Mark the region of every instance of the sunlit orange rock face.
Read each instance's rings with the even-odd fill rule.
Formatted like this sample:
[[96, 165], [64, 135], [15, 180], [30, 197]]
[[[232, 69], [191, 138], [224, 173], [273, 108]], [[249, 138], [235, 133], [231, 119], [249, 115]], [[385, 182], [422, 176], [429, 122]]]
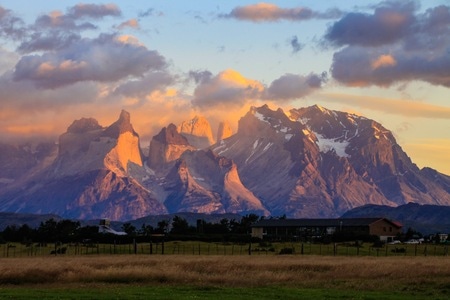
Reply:
[[208, 147], [214, 144], [214, 140], [210, 124], [207, 119], [201, 116], [197, 116], [192, 119], [188, 121], [185, 121], [180, 124], [178, 128], [178, 132], [185, 136], [191, 145], [199, 149], [203, 149]]

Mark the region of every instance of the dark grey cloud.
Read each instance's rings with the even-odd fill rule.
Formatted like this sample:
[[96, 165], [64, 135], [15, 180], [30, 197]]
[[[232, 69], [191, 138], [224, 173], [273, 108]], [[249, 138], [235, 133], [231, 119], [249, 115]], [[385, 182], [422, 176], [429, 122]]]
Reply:
[[286, 74], [273, 81], [267, 89], [265, 95], [265, 97], [270, 99], [282, 101], [291, 100], [301, 98], [321, 88], [323, 84], [327, 82], [327, 75], [325, 71], [324, 73], [320, 74], [312, 73], [306, 76], [294, 74]]
[[290, 44], [292, 48], [292, 53], [298, 53], [304, 46], [303, 44], [299, 43], [297, 36], [293, 36], [290, 41]]
[[393, 51], [392, 54], [385, 54], [387, 50], [379, 49], [370, 51], [366, 48], [358, 47], [347, 47], [334, 54], [332, 68], [331, 70], [333, 78], [344, 84], [351, 86], [365, 86], [374, 85], [386, 87], [401, 82], [407, 82], [415, 80], [421, 80], [436, 85], [441, 85], [446, 87], [450, 87], [450, 47], [448, 50], [432, 57], [426, 55], [406, 54], [402, 51], [398, 52]]
[[22, 19], [15, 15], [11, 10], [3, 8], [4, 7], [0, 6], [0, 37], [13, 40], [17, 40], [22, 39], [26, 32], [25, 29], [25, 25]]
[[324, 13], [314, 11], [306, 7], [284, 8], [278, 7], [277, 5], [269, 3], [259, 3], [245, 6], [239, 6], [232, 9], [230, 13], [218, 15], [222, 18], [233, 18], [238, 20], [256, 22], [272, 22], [284, 20], [293, 21], [303, 21], [311, 19], [332, 19], [340, 17], [342, 13], [339, 9], [333, 9], [329, 10]]
[[77, 20], [67, 15], [42, 15], [36, 19], [35, 24], [36, 29], [55, 28], [67, 30], [77, 30], [75, 31], [90, 30], [97, 29], [97, 26], [89, 22], [77, 23]]
[[450, 86], [450, 6], [443, 5], [430, 8], [423, 12], [418, 12], [416, 2], [410, 1], [386, 1], [378, 5], [371, 14], [352, 13], [346, 15], [332, 25], [324, 37], [329, 43], [343, 47], [334, 54], [331, 72], [333, 78], [344, 84], [352, 86], [365, 86], [376, 85], [385, 87], [414, 80], [424, 81], [435, 85]]
[[21, 43], [17, 49], [19, 53], [29, 53], [37, 51], [50, 51], [63, 49], [69, 47], [70, 45], [80, 41], [82, 37], [77, 33], [71, 32], [67, 32], [60, 30], [53, 30], [46, 32], [36, 32], [32, 34], [25, 40]]
[[376, 8], [373, 14], [359, 13], [349, 13], [345, 15], [331, 26], [325, 36], [325, 39], [331, 43], [339, 46], [348, 45], [377, 46], [392, 43], [401, 39], [413, 30], [413, 26], [416, 21], [414, 14], [415, 7], [414, 2], [403, 1], [401, 2], [383, 2], [382, 6]]
[[97, 26], [91, 22], [83, 20], [98, 20], [108, 16], [117, 17], [121, 16], [121, 10], [114, 4], [106, 4], [102, 5], [94, 4], [78, 4], [69, 8], [65, 14], [57, 11], [39, 16], [36, 20], [34, 26], [34, 30], [56, 29], [71, 30], [77, 31], [97, 29]]
[[37, 87], [46, 88], [56, 88], [78, 82], [85, 81], [111, 82], [130, 77], [137, 77], [142, 76], [149, 71], [160, 70], [166, 67], [165, 59], [156, 51], [152, 51], [141, 45], [129, 43], [126, 41], [121, 41], [118, 36], [105, 34], [101, 34], [100, 36], [94, 39], [85, 38], [77, 41], [71, 44], [67, 47], [57, 51], [50, 51], [40, 55], [31, 55], [23, 56], [17, 64], [14, 71], [14, 80], [19, 81], [28, 80], [33, 82]]
[[121, 15], [121, 11], [116, 5], [112, 4], [99, 5], [95, 4], [78, 4], [67, 9], [66, 13], [56, 11], [38, 16], [33, 24], [27, 27], [27, 34], [22, 35], [21, 42], [17, 49], [21, 53], [29, 53], [37, 51], [47, 51], [58, 50], [69, 47], [73, 44], [81, 41], [81, 31], [98, 29], [98, 26], [91, 22], [101, 19], [108, 16], [117, 17]]

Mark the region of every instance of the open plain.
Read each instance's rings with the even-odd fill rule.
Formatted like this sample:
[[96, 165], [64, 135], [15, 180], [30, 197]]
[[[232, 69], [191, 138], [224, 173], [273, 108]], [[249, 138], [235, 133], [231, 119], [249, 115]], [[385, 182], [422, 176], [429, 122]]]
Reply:
[[209, 256], [163, 255], [127, 255], [105, 256], [76, 256], [4, 258], [0, 260], [0, 299], [73, 299], [77, 298], [92, 299], [117, 299], [138, 298], [169, 299], [190, 298], [205, 299], [213, 297], [224, 299], [271, 299], [275, 298], [292, 299], [303, 297], [322, 299], [380, 299], [446, 299], [450, 293], [450, 260], [448, 256], [436, 257], [366, 257], [275, 255], [271, 256], [225, 256], [213, 255]]

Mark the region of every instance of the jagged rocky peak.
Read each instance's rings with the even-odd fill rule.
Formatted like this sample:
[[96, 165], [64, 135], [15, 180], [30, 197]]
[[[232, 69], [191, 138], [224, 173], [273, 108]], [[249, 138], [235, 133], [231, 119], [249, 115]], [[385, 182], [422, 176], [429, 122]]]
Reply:
[[135, 132], [131, 123], [131, 118], [130, 113], [124, 110], [121, 111], [121, 112], [118, 120], [105, 129], [103, 135], [106, 136], [113, 138], [117, 138], [120, 134], [127, 132], [131, 132], [133, 135], [137, 136], [137, 133]]
[[295, 133], [302, 129], [302, 125], [289, 119], [282, 109], [273, 110], [268, 107], [268, 105], [264, 105], [260, 107], [251, 107], [248, 113], [244, 117], [239, 120], [238, 127], [238, 133], [242, 135], [262, 137], [283, 137], [287, 140]]
[[178, 127], [178, 132], [185, 136], [188, 140], [190, 144], [199, 149], [203, 149], [208, 147], [214, 143], [213, 135], [212, 133], [211, 126], [207, 119], [201, 116], [195, 116], [192, 120], [182, 122]]
[[153, 139], [165, 144], [184, 145], [189, 145], [189, 143], [187, 139], [177, 131], [177, 127], [172, 123], [168, 125], [168, 126], [161, 129], [160, 133], [153, 137]]
[[90, 131], [102, 129], [102, 126], [100, 126], [97, 120], [93, 118], [82, 118], [78, 120], [76, 120], [68, 127], [67, 132], [71, 133], [75, 133], [79, 134], [80, 133], [84, 133]]
[[326, 109], [318, 105], [314, 105], [306, 108], [290, 109], [290, 119], [299, 122], [303, 124], [317, 134], [319, 134], [325, 138], [336, 138], [341, 137], [347, 139], [359, 133], [359, 129], [363, 127], [370, 127], [373, 121], [369, 120], [368, 119], [354, 114]]
[[196, 149], [190, 145], [186, 137], [182, 135], [177, 131], [177, 127], [173, 124], [170, 124], [166, 127], [162, 128], [160, 132], [152, 138], [150, 142], [148, 166], [154, 169], [158, 169], [165, 166], [166, 164], [174, 161], [178, 159], [185, 151], [190, 150]]
[[219, 142], [233, 135], [233, 131], [229, 122], [227, 121], [223, 121], [219, 123], [219, 125], [217, 135], [217, 142]]

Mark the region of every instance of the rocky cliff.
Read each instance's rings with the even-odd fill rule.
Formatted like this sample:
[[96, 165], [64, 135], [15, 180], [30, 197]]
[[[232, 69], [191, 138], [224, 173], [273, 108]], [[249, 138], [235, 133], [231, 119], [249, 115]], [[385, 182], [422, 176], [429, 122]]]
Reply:
[[[142, 155], [138, 133], [134, 131], [129, 113], [122, 111], [117, 121], [104, 128], [93, 118], [84, 118], [74, 121], [59, 139], [58, 148], [21, 148], [1, 144], [1, 169], [0, 212], [51, 213], [70, 218], [110, 218], [116, 220], [127, 220], [158, 214], [182, 212], [211, 213], [231, 213], [313, 218], [322, 217], [337, 217], [349, 210], [366, 205], [396, 207], [413, 202], [424, 205], [450, 206], [450, 177], [428, 168], [419, 169], [397, 143], [392, 133], [376, 121], [352, 114], [329, 110], [319, 106], [294, 109], [287, 113], [281, 109], [273, 110], [265, 106], [253, 107], [239, 121], [237, 132], [229, 137], [224, 125], [218, 136], [220, 141], [208, 147], [213, 142], [209, 123], [198, 116], [178, 128], [171, 123], [151, 139], [148, 157]], [[200, 137], [204, 144], [200, 144], [191, 136]]]
[[194, 118], [188, 121], [182, 122], [178, 127], [178, 132], [187, 138], [190, 144], [191, 145], [199, 149], [204, 149], [208, 147], [213, 144], [214, 144], [214, 140], [210, 124], [206, 118], [199, 116], [195, 116]]

